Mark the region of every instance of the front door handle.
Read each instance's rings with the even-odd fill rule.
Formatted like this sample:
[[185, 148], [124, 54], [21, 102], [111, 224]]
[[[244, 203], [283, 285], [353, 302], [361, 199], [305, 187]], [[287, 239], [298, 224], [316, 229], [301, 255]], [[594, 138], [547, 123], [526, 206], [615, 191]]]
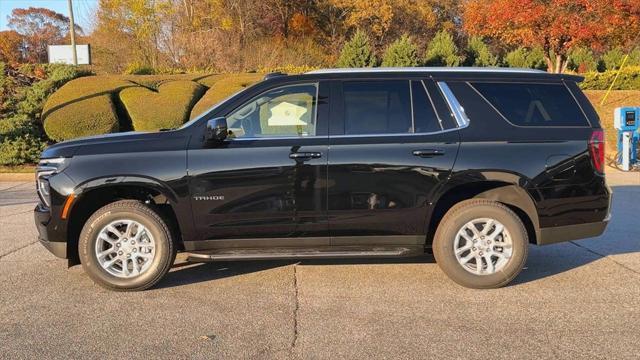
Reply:
[[431, 157], [437, 156], [441, 156], [445, 154], [445, 151], [441, 149], [425, 149], [423, 150], [415, 150], [411, 153], [415, 156], [426, 158]]
[[321, 158], [322, 154], [321, 152], [293, 152], [295, 153], [290, 153], [289, 156], [291, 159], [298, 160], [307, 160], [317, 158]]

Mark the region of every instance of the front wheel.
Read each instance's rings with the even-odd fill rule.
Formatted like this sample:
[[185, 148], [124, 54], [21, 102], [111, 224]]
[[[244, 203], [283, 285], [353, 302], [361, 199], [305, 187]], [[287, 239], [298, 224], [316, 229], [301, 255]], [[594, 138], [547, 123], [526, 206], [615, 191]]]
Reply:
[[176, 256], [176, 249], [169, 229], [163, 219], [150, 207], [138, 201], [132, 200], [123, 200], [106, 205], [95, 212], [87, 221], [82, 230], [79, 241], [79, 252], [82, 265], [85, 271], [95, 282], [104, 287], [112, 290], [131, 291], [143, 290], [156, 284], [169, 270]]
[[528, 248], [528, 235], [523, 223], [517, 215], [509, 208], [498, 202], [480, 199], [471, 199], [457, 204], [446, 213], [439, 225], [435, 235], [433, 246], [434, 255], [439, 266], [452, 280], [463, 286], [471, 288], [496, 288], [504, 286], [514, 279], [522, 269], [526, 261]]

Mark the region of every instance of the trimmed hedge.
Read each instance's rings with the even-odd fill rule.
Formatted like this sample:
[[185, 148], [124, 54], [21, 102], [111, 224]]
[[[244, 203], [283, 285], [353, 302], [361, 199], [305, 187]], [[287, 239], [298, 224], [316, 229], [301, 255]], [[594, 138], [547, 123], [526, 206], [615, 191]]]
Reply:
[[62, 141], [78, 137], [104, 134], [116, 132], [120, 129], [117, 108], [115, 102], [117, 92], [123, 89], [138, 86], [119, 77], [110, 76], [98, 77], [91, 76], [77, 79], [68, 83], [48, 98], [44, 107], [42, 116], [45, 132], [50, 139], [57, 141]]
[[79, 101], [73, 101], [58, 109], [49, 115], [44, 123], [44, 129], [49, 138], [55, 141], [62, 141], [78, 137], [112, 133], [119, 131], [119, 122], [115, 106], [109, 93], [101, 95], [95, 95]]
[[205, 89], [202, 85], [189, 81], [171, 81], [160, 84], [157, 92], [147, 88], [138, 87], [126, 89], [120, 92], [120, 97], [131, 119], [134, 131], [150, 131], [165, 128], [173, 128], [178, 127], [188, 120], [189, 113], [195, 103], [202, 95]]
[[200, 100], [196, 103], [191, 112], [191, 117], [192, 119], [200, 115], [205, 111], [222, 100], [235, 93], [261, 80], [265, 76], [262, 74], [250, 73], [248, 74], [237, 74], [229, 76], [219, 77], [214, 80], [208, 80], [212, 85]]
[[51, 140], [60, 141], [83, 136], [95, 135], [127, 130], [154, 130], [179, 126], [186, 121], [192, 113], [200, 113], [233, 93], [263, 78], [263, 74], [215, 74], [211, 75], [195, 74], [181, 74], [177, 75], [142, 75], [96, 76], [84, 77], [70, 82], [51, 95], [45, 104], [41, 119], [44, 123], [45, 131]]

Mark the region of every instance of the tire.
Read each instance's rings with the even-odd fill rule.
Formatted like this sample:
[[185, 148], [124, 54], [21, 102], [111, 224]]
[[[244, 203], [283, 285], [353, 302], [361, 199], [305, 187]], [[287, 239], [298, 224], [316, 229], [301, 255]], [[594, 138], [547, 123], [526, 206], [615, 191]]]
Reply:
[[[166, 223], [157, 212], [150, 207], [137, 200], [123, 200], [106, 205], [95, 212], [86, 222], [81, 232], [79, 242], [79, 253], [82, 266], [85, 271], [97, 284], [110, 290], [123, 291], [138, 291], [146, 289], [154, 285], [163, 278], [173, 264], [176, 254], [176, 249], [171, 232]], [[99, 249], [111, 253], [105, 256], [98, 256]], [[106, 267], [102, 265], [114, 261], [113, 265]], [[135, 234], [130, 233], [135, 229]]]
[[[438, 227], [434, 238], [433, 249], [436, 261], [445, 274], [458, 284], [470, 288], [483, 289], [498, 288], [504, 286], [513, 280], [523, 268], [527, 258], [529, 240], [525, 226], [520, 219], [512, 210], [500, 203], [493, 201], [481, 199], [471, 199], [459, 203], [452, 207], [444, 216]], [[489, 229], [489, 235], [483, 235], [482, 230]], [[502, 225], [505, 230], [498, 233], [499, 225]], [[492, 261], [492, 265], [488, 265], [488, 259]], [[456, 245], [459, 251], [456, 257]], [[478, 259], [482, 266], [477, 266]], [[479, 232], [473, 231], [472, 226]], [[466, 238], [473, 238], [474, 242]], [[510, 239], [511, 246], [507, 245]], [[469, 246], [473, 247], [465, 250]]]

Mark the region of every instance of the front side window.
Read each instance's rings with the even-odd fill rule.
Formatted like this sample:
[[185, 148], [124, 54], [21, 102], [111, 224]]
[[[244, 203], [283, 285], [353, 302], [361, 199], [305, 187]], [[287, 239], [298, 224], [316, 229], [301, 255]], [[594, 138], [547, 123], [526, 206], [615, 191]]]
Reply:
[[314, 136], [316, 129], [316, 115], [318, 84], [299, 84], [285, 86], [269, 90], [246, 103], [227, 116], [227, 122], [230, 133], [229, 138], [258, 137], [299, 137]]
[[481, 94], [511, 123], [520, 126], [549, 126], [556, 127], [579, 126], [588, 126], [587, 120], [573, 97], [564, 84], [492, 83], [478, 82], [471, 85]]
[[412, 133], [412, 120], [409, 81], [350, 81], [343, 83], [345, 135], [388, 134]]

